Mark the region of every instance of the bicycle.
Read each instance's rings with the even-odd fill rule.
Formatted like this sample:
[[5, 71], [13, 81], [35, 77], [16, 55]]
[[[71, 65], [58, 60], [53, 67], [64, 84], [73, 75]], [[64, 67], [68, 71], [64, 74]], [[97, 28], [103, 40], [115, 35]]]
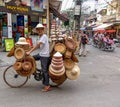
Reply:
[[[9, 65], [11, 66], [8, 66], [5, 70], [3, 74], [3, 78], [5, 83], [12, 88], [19, 88], [25, 85], [30, 78], [31, 74], [30, 76], [22, 76], [20, 75], [14, 70], [13, 65]], [[43, 77], [43, 73], [41, 69], [36, 68], [36, 72], [31, 75], [33, 75], [35, 80], [37, 81], [41, 81]], [[52, 81], [50, 78], [51, 82], [51, 84], [49, 84], [53, 87], [56, 87], [62, 84], [64, 81], [62, 83], [56, 84], [53, 82]]]

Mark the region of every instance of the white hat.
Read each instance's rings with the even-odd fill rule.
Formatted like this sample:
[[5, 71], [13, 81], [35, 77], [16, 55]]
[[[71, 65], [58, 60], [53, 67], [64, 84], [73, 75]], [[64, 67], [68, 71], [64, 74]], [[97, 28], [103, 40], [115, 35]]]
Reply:
[[68, 79], [73, 80], [77, 79], [79, 77], [80, 73], [80, 69], [77, 64], [75, 64], [72, 70], [66, 70], [66, 75]]
[[16, 44], [19, 44], [24, 45], [29, 44], [26, 40], [26, 38], [22, 37], [21, 36]]
[[44, 26], [40, 23], [38, 24], [37, 24], [35, 28], [44, 28]]

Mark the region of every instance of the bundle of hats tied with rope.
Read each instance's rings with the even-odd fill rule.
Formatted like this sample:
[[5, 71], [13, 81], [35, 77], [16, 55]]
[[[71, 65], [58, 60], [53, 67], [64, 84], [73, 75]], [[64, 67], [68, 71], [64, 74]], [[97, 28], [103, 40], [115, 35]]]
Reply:
[[79, 62], [78, 59], [75, 54], [76, 48], [76, 42], [71, 38], [65, 38], [63, 42], [56, 42], [53, 48], [52, 53], [52, 59], [51, 63], [49, 67], [49, 72], [50, 76], [53, 81], [53, 82], [58, 83], [60, 83], [61, 81], [61, 77], [63, 81], [62, 82], [64, 82], [67, 78], [71, 80], [74, 80], [78, 78], [80, 74], [80, 69], [77, 63]]
[[24, 76], [29, 76], [35, 72], [36, 65], [35, 61], [33, 57], [29, 55], [28, 57], [26, 54], [26, 53], [29, 49], [30, 47], [29, 43], [27, 43], [26, 39], [23, 37], [19, 38], [19, 41], [16, 43], [14, 48], [12, 49], [11, 50], [8, 54], [7, 56], [10, 57], [10, 56], [14, 56], [16, 59], [16, 61], [13, 66], [14, 69], [19, 75]]
[[66, 39], [62, 42], [56, 42], [53, 48], [52, 52], [51, 56], [52, 54], [52, 59], [51, 63], [49, 67], [49, 73], [50, 77], [52, 80], [54, 82], [58, 84], [63, 83], [67, 78], [71, 80], [74, 80], [78, 78], [80, 74], [80, 69], [77, 63], [79, 62], [75, 54], [76, 46], [76, 42], [71, 38], [64, 38]]

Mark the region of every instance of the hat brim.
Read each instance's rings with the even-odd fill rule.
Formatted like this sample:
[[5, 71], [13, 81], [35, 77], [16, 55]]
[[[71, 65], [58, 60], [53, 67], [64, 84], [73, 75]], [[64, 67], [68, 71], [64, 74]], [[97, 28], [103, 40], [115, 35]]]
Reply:
[[16, 44], [24, 45], [25, 43], [25, 45], [30, 43], [26, 42], [17, 42]]
[[80, 71], [78, 71], [76, 75], [72, 75], [72, 70], [66, 70], [66, 75], [68, 79], [73, 80], [77, 79], [79, 77], [80, 73]]

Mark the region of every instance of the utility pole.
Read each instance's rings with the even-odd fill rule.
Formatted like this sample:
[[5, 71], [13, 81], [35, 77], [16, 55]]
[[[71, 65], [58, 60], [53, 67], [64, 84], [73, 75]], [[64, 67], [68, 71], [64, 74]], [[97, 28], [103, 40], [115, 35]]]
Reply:
[[75, 2], [75, 6], [74, 19], [74, 32], [73, 30], [75, 38], [74, 38], [77, 42], [78, 40], [79, 32], [80, 28], [80, 24], [81, 10], [81, 2], [83, 1], [79, 0], [76, 0]]
[[49, 38], [50, 36], [50, 13], [49, 8], [50, 0], [47, 0], [47, 34]]

